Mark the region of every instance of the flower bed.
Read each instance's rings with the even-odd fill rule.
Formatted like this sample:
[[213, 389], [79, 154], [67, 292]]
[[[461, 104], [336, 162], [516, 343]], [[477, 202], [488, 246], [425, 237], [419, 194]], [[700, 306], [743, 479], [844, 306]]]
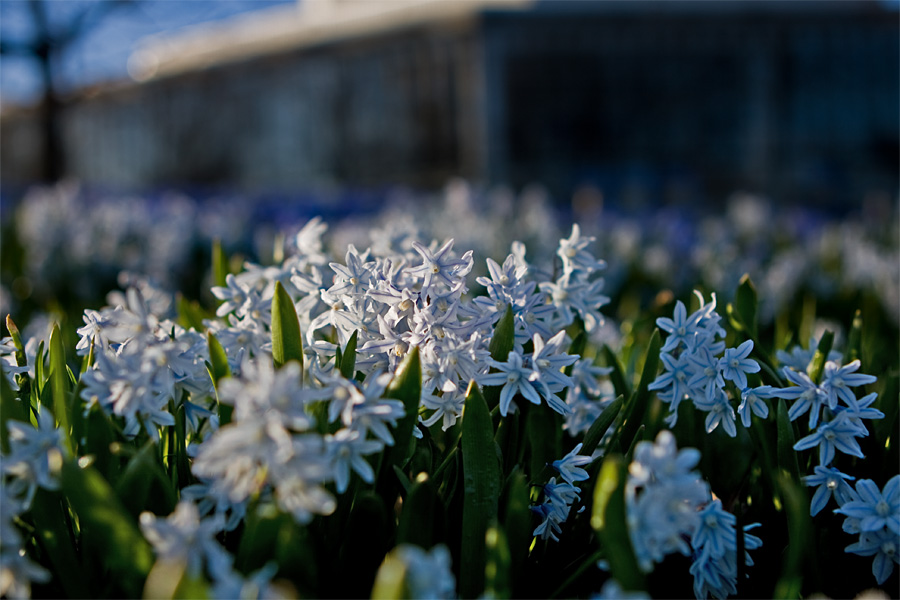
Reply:
[[[506, 258], [479, 255], [458, 241], [416, 237], [415, 228], [394, 219], [374, 228], [369, 249], [345, 243], [334, 257], [323, 240], [326, 224], [314, 218], [289, 238], [270, 264], [234, 264], [218, 244], [212, 251], [210, 304], [177, 298], [144, 278], [109, 298], [108, 307], [85, 311], [77, 342], [67, 348], [59, 326], [44, 338], [23, 339], [11, 318], [2, 348], [2, 595], [63, 597], [439, 597], [802, 596], [819, 593], [845, 598], [874, 586], [896, 591], [900, 518], [896, 336], [879, 303], [835, 315], [848, 326], [842, 340], [827, 330], [810, 339], [816, 309], [783, 306], [771, 313], [749, 276], [720, 304], [715, 293], [662, 293], [636, 311], [619, 288], [614, 300], [603, 275], [620, 267], [614, 253], [598, 259], [595, 239], [574, 225], [546, 257], [538, 240], [511, 243]], [[619, 328], [604, 327], [605, 312], [615, 305]]]

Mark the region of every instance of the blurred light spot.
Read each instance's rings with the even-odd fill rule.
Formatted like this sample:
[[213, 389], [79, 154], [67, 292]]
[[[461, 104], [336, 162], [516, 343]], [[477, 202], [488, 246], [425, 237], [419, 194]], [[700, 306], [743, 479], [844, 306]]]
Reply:
[[27, 300], [31, 296], [33, 289], [30, 279], [21, 275], [15, 279], [12, 284], [12, 292], [18, 300]]

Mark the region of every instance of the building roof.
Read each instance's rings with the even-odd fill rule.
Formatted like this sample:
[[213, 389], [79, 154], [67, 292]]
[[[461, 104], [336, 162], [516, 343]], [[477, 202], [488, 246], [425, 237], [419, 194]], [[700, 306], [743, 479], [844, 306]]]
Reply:
[[141, 41], [129, 60], [129, 73], [137, 82], [160, 78], [213, 66], [320, 44], [381, 33], [406, 27], [470, 17], [486, 10], [524, 10], [533, 6], [536, 0], [303, 0], [295, 4], [276, 6], [168, 34], [152, 36]]

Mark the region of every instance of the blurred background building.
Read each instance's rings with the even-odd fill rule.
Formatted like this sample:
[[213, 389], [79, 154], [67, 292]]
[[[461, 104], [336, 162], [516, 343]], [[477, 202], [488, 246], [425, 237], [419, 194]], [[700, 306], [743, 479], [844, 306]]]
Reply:
[[[485, 0], [303, 0], [238, 15], [220, 22], [143, 40], [128, 62], [132, 79], [81, 90], [59, 106], [61, 175], [126, 190], [174, 185], [224, 187], [249, 191], [379, 188], [398, 184], [433, 190], [457, 175], [484, 184], [543, 184], [561, 201], [588, 185], [615, 203], [667, 204], [703, 200], [715, 203], [737, 189], [762, 192], [779, 200], [839, 208], [858, 204], [871, 194], [896, 195], [900, 160], [899, 25], [895, 7], [882, 2], [795, 1], [664, 2]], [[0, 123], [0, 180], [7, 188], [41, 179], [44, 144], [38, 109], [4, 107]]]

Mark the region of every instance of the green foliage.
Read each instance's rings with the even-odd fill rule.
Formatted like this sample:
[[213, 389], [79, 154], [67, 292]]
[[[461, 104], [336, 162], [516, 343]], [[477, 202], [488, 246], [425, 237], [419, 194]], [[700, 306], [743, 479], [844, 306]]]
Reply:
[[[630, 462], [640, 441], [653, 441], [669, 409], [649, 387], [660, 371], [661, 332], [653, 326], [661, 306], [673, 304], [671, 293], [646, 312], [638, 295], [618, 299], [623, 335], [616, 347], [595, 345], [579, 319], [567, 329], [573, 339], [568, 351], [612, 368], [600, 413], [581, 434], [564, 428], [565, 419], [544, 403], [535, 405], [516, 395], [511, 412], [502, 417], [497, 409], [501, 386], [468, 385], [461, 420], [449, 428], [416, 424], [431, 413], [420, 404], [424, 392], [441, 396], [441, 389], [423, 389], [423, 354], [412, 344], [383, 395], [402, 402], [404, 413], [389, 430], [395, 444], [363, 457], [375, 480], [354, 472], [346, 491], [339, 494], [330, 479], [321, 488], [335, 498], [335, 511], [300, 524], [265, 492], [252, 494], [239, 528], [218, 534], [217, 542], [235, 557], [235, 569], [245, 577], [271, 564], [278, 585], [300, 597], [409, 598], [408, 570], [398, 546], [449, 547], [459, 597], [583, 597], [596, 592], [610, 576], [626, 590], [676, 596], [690, 591], [686, 559], [668, 558], [651, 573], [642, 572], [632, 543], [626, 493]], [[37, 489], [30, 509], [17, 516], [13, 524], [28, 535], [26, 554], [50, 572], [51, 583], [34, 585], [34, 596], [211, 598], [210, 574], [188, 575], [184, 564], [157, 560], [138, 526], [142, 513], [166, 516], [174, 510], [185, 487], [195, 482], [188, 450], [216, 420], [207, 413], [190, 415], [191, 390], [168, 402], [174, 425], [159, 427], [156, 440], [143, 428], [126, 436], [122, 418], [82, 398], [83, 378], [96, 364], [93, 345], [74, 374], [68, 360], [76, 356], [58, 324], [30, 360], [15, 322], [6, 318], [18, 366], [32, 366], [34, 375], [17, 374], [14, 387], [0, 377], [0, 443], [5, 457], [11, 453], [9, 422], [35, 423], [43, 410], [58, 422], [62, 451], [51, 455], [51, 468], [60, 481], [59, 490]], [[810, 494], [803, 480], [816, 465], [816, 451], [795, 452], [796, 441], [809, 434], [805, 418], [789, 420], [787, 400], [765, 399], [770, 412], [730, 438], [721, 427], [707, 433], [704, 412], [683, 400], [673, 430], [679, 447], [700, 449], [699, 471], [725, 509], [738, 517], [738, 526], [759, 521], [764, 547], [753, 552], [756, 568], [739, 563], [738, 596], [798, 598], [820, 592], [843, 598], [861, 591], [862, 576], [838, 583], [830, 568], [846, 559], [851, 538], [844, 534], [832, 506], [810, 518]], [[862, 443], [866, 459], [841, 456], [839, 466], [859, 479], [871, 478], [881, 485], [898, 470], [900, 380], [885, 319], [862, 297], [852, 318], [844, 347], [830, 330], [821, 337], [807, 371], [820, 383], [830, 350], [843, 350], [844, 364], [857, 359], [880, 378], [866, 390], [880, 394], [873, 406], [886, 416], [867, 425], [870, 434]], [[822, 307], [811, 297], [766, 324], [755, 283], [745, 274], [726, 309], [729, 347], [750, 339], [762, 371], [748, 375], [750, 386], [788, 387], [774, 354], [807, 340]], [[544, 484], [559, 474], [551, 465], [581, 442], [580, 456], [593, 457], [558, 541], [535, 538], [535, 507], [550, 494]], [[304, 367], [304, 340], [294, 302], [282, 284], [277, 282], [271, 308], [272, 357], [277, 369], [292, 360]], [[335, 348], [332, 375], [362, 382], [369, 355], [357, 346], [367, 339], [363, 328]], [[516, 312], [508, 306], [494, 328], [488, 351], [493, 360], [506, 362], [515, 345]], [[210, 393], [232, 375], [227, 352], [212, 329], [206, 332]], [[178, 322], [199, 332], [214, 307], [178, 296]], [[327, 400], [316, 399], [304, 408], [318, 420], [319, 433], [336, 433], [341, 420], [327, 422]], [[229, 260], [217, 241], [212, 250], [214, 284], [225, 287]], [[232, 422], [233, 408], [220, 402], [212, 406], [221, 427]], [[737, 409], [742, 392], [728, 382], [729, 407]], [[321, 342], [334, 345], [337, 335], [318, 330]], [[851, 563], [867, 580], [871, 563]], [[596, 568], [600, 558], [609, 563], [609, 573]], [[739, 557], [745, 540], [738, 535]]]
[[303, 348], [298, 317], [293, 302], [280, 282], [275, 283], [275, 293], [272, 303], [272, 321], [271, 325], [272, 343], [272, 354], [276, 369], [280, 368], [288, 361], [293, 360], [297, 361], [302, 369], [303, 365]]
[[591, 525], [598, 535], [606, 558], [609, 562], [612, 573], [623, 589], [637, 591], [646, 590], [646, 582], [637, 562], [631, 543], [627, 527], [625, 500], [625, 485], [627, 474], [627, 465], [621, 456], [612, 454], [606, 457], [601, 467], [594, 493]]
[[90, 550], [115, 577], [125, 595], [137, 597], [154, 562], [153, 552], [139, 530], [135, 519], [122, 505], [113, 489], [99, 473], [90, 466], [82, 468], [69, 459], [62, 464], [61, 480], [63, 492], [79, 521], [82, 547]]
[[474, 598], [481, 595], [485, 588], [486, 538], [491, 522], [497, 517], [500, 488], [500, 466], [498, 462], [490, 416], [487, 405], [477, 385], [471, 384], [468, 389], [462, 419], [462, 450], [465, 487], [462, 520], [462, 548], [459, 588], [461, 597]]

